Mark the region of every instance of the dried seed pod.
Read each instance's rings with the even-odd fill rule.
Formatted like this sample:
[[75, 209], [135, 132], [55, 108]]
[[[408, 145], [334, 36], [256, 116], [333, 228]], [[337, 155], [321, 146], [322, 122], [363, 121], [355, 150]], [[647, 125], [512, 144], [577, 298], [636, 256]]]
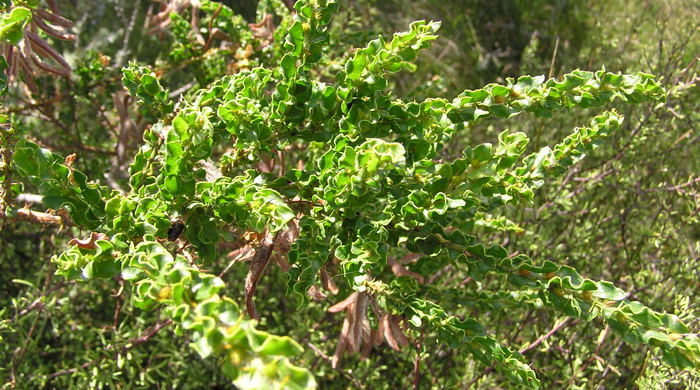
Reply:
[[191, 10], [191, 20], [190, 24], [192, 25], [194, 34], [195, 34], [195, 38], [200, 45], [204, 45], [205, 41], [200, 31], [199, 20], [199, 10], [195, 7], [194, 6]]
[[262, 47], [269, 45], [274, 39], [274, 35], [275, 27], [273, 21], [273, 15], [268, 13], [269, 14], [265, 14], [261, 21], [255, 24], [249, 24], [255, 38], [259, 39], [262, 43]]
[[25, 34], [29, 41], [32, 48], [38, 48], [41, 53], [48, 57], [52, 58], [62, 66], [68, 70], [71, 70], [70, 66], [64, 58], [52, 47], [45, 41], [36, 34], [30, 31], [26, 31]]
[[64, 31], [59, 30], [47, 24], [40, 18], [36, 18], [32, 20], [36, 25], [44, 31], [50, 36], [62, 40], [75, 40], [75, 35], [69, 33]]
[[35, 79], [37, 75], [34, 70], [29, 63], [27, 59], [20, 51], [16, 51], [15, 56], [18, 66], [15, 68], [20, 68], [24, 76], [24, 82], [30, 91], [36, 92], [38, 89], [36, 85]]
[[334, 355], [332, 359], [331, 364], [334, 369], [338, 368], [339, 363], [343, 353], [346, 348], [348, 340], [348, 335], [350, 328], [350, 324], [347, 318], [343, 321], [343, 324]]
[[359, 340], [355, 337], [356, 327], [356, 321], [355, 310], [356, 304], [354, 303], [349, 306], [345, 309], [346, 315], [346, 319], [349, 324], [349, 330], [347, 336], [348, 341], [347, 344], [347, 348], [351, 353], [355, 353], [359, 351]]
[[313, 285], [308, 288], [307, 293], [312, 300], [319, 302], [326, 299], [327, 296], [321, 290], [321, 289], [314, 285]]
[[423, 254], [417, 253], [408, 253], [398, 260], [399, 263], [404, 265], [416, 262], [419, 258], [423, 257]]
[[57, 5], [56, 0], [46, 0], [46, 2], [49, 6], [54, 14], [59, 14], [59, 10]]
[[286, 256], [283, 256], [277, 253], [273, 254], [273, 259], [277, 265], [282, 271], [287, 272], [288, 272], [291, 267], [291, 266], [287, 260]]
[[351, 341], [354, 351], [359, 351], [362, 343], [362, 338], [364, 331], [363, 327], [367, 320], [367, 310], [369, 295], [365, 292], [359, 292], [352, 314], [353, 322], [352, 337]]
[[382, 344], [385, 338], [384, 335], [385, 324], [384, 319], [384, 315], [378, 317], [378, 323], [376, 331], [374, 331], [374, 335], [373, 338], [372, 343], [374, 346], [378, 346]]
[[395, 336], [392, 331], [392, 328], [389, 314], [385, 314], [382, 319], [383, 323], [383, 329], [384, 337], [390, 347], [397, 351], [401, 350], [399, 344]]
[[407, 276], [413, 278], [423, 285], [424, 281], [424, 277], [421, 275], [411, 271], [407, 269], [400, 263], [391, 257], [388, 257], [387, 260], [388, 265], [390, 266], [393, 273], [398, 277], [403, 276]]
[[341, 311], [347, 308], [347, 307], [355, 302], [359, 294], [358, 292], [354, 292], [342, 301], [330, 307], [327, 311], [332, 313], [336, 313]]
[[259, 320], [259, 316], [256, 311], [253, 299], [258, 283], [266, 266], [269, 261], [274, 247], [274, 243], [280, 234], [278, 232], [274, 237], [268, 232], [266, 232], [249, 266], [249, 270], [245, 282], [246, 304], [248, 315], [252, 318]]
[[395, 339], [400, 347], [404, 347], [408, 345], [409, 341], [400, 326], [399, 321], [399, 317], [392, 315], [390, 317], [389, 323], [391, 326], [391, 331], [395, 338]]
[[288, 228], [281, 234], [275, 245], [275, 251], [273, 259], [278, 266], [286, 273], [291, 267], [287, 259], [287, 255], [290, 250], [292, 245], [299, 235], [298, 220], [292, 220], [287, 224]]
[[338, 287], [337, 286], [334, 281], [330, 278], [326, 269], [326, 265], [324, 265], [320, 270], [320, 274], [321, 282], [322, 286], [333, 295], [337, 295], [339, 291]]
[[362, 347], [361, 354], [361, 360], [368, 358], [372, 348], [375, 344], [374, 345], [374, 340], [376, 336], [377, 330], [373, 329], [370, 329], [366, 340], [364, 340], [365, 342]]
[[247, 244], [242, 247], [229, 252], [228, 257], [230, 259], [241, 262], [248, 261], [253, 257], [255, 252], [252, 246]]
[[59, 26], [68, 28], [73, 26], [73, 22], [57, 14], [49, 12], [41, 8], [37, 8], [32, 11], [34, 15], [48, 22]]

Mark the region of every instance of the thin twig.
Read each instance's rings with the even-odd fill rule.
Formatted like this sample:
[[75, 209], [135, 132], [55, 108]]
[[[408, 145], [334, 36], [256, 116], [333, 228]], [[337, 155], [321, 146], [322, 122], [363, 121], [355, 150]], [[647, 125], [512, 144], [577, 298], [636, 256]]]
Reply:
[[[148, 341], [163, 328], [171, 324], [173, 320], [169, 319], [161, 323], [155, 325], [138, 337], [127, 342], [121, 349], [120, 354], [122, 354], [129, 350], [134, 348]], [[105, 358], [104, 356], [89, 362], [87, 362], [78, 367], [60, 371], [48, 375], [48, 380], [60, 376], [73, 374], [79, 371], [100, 363]]]
[[[347, 379], [352, 382], [355, 388], [360, 388], [362, 389], [367, 388], [355, 378], [351, 374], [344, 370], [340, 368], [336, 368], [334, 369]], [[310, 342], [307, 342], [306, 345], [310, 348], [319, 356], [324, 360], [331, 365], [332, 359], [316, 346]]]
[[566, 318], [560, 322], [553, 327], [549, 332], [544, 335], [540, 337], [531, 344], [526, 347], [520, 349], [518, 353], [523, 354], [533, 349], [564, 327], [570, 320], [570, 318]]
[[[570, 322], [570, 318], [566, 318], [555, 325], [549, 332], [544, 335], [540, 337], [531, 344], [526, 347], [520, 349], [518, 353], [523, 354], [533, 349], [560, 330], [568, 323]], [[495, 370], [494, 366], [490, 366], [485, 369], [481, 374], [471, 380], [463, 389], [469, 389], [484, 376], [494, 371]], [[571, 321], [571, 324], [575, 324], [579, 320], [574, 320], [576, 321]]]

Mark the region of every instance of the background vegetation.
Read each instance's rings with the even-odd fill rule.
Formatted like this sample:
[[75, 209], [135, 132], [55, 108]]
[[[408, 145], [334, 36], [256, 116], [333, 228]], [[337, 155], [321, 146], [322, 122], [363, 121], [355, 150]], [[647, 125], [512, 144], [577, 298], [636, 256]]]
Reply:
[[[435, 97], [453, 98], [463, 91], [524, 74], [558, 77], [575, 69], [651, 73], [668, 93], [665, 103], [632, 105], [612, 103], [626, 118], [621, 128], [563, 176], [537, 190], [533, 202], [510, 207], [503, 213], [520, 228], [476, 227], [476, 236], [529, 256], [572, 266], [593, 280], [610, 280], [628, 293], [627, 298], [676, 315], [697, 335], [700, 235], [700, 114], [697, 109], [700, 98], [700, 2], [689, 0], [646, 1], [442, 0], [396, 1], [344, 0], [329, 29], [331, 42], [316, 76], [331, 81], [355, 48], [380, 34], [388, 38], [416, 19], [441, 20], [440, 38], [417, 61], [417, 70], [391, 75], [389, 91], [407, 101]], [[215, 359], [201, 359], [189, 346], [189, 336], [175, 336], [164, 313], [137, 309], [127, 282], [119, 278], [78, 282], [56, 275], [57, 263], [51, 258], [69, 247], [69, 239], [87, 235], [75, 227], [41, 224], [14, 216], [0, 218], [0, 382], [6, 388], [231, 388]], [[60, 4], [61, 14], [75, 24], [68, 29], [75, 39], [62, 40], [43, 35], [73, 68], [69, 78], [43, 72], [11, 75], [4, 109], [18, 135], [64, 156], [76, 153], [75, 167], [114, 190], [128, 189], [128, 166], [143, 144], [142, 133], [159, 119], [154, 104], [137, 104], [122, 82], [121, 68], [133, 61], [152, 67], [174, 101], [220, 78], [258, 65], [273, 66], [283, 53], [243, 44], [215, 52], [196, 45], [187, 8], [179, 10], [183, 17], [167, 24], [156, 18], [162, 4], [177, 5], [179, 1], [74, 0]], [[544, 388], [697, 388], [700, 384], [696, 371], [671, 369], [650, 346], [630, 344], [600, 321], [583, 321], [532, 305], [492, 298], [486, 302], [457, 295], [446, 308], [459, 317], [477, 316], [496, 340], [526, 355]], [[397, 352], [388, 348], [377, 349], [368, 360], [350, 354], [334, 369], [331, 360], [343, 319], [325, 310], [341, 296], [299, 310], [286, 294], [287, 274], [275, 266], [261, 280], [256, 297], [261, 329], [297, 340], [305, 348], [301, 359], [315, 376], [320, 388], [519, 388], [457, 349], [411, 334], [412, 345]], [[458, 131], [439, 158], [454, 159], [468, 146], [493, 141], [504, 128], [525, 133], [531, 138], [526, 154], [563, 140], [574, 124], [588, 123], [591, 114], [577, 108], [546, 119], [534, 117], [484, 121]], [[239, 26], [254, 40], [282, 40], [284, 1], [223, 2], [241, 16], [231, 20], [231, 32]], [[434, 286], [461, 286], [466, 293], [491, 294], [507, 281], [503, 276], [491, 275], [476, 283], [467, 273], [447, 264], [430, 277]], [[223, 275], [227, 295], [242, 303], [247, 267], [229, 267], [230, 257], [223, 255], [208, 265], [211, 272]], [[14, 177], [24, 188], [11, 207], [47, 211], [41, 201], [31, 197], [38, 189], [29, 180]], [[267, 13], [275, 15], [251, 30], [247, 23], [261, 22]], [[5, 139], [2, 148], [17, 140]], [[231, 40], [246, 43], [246, 36]]]

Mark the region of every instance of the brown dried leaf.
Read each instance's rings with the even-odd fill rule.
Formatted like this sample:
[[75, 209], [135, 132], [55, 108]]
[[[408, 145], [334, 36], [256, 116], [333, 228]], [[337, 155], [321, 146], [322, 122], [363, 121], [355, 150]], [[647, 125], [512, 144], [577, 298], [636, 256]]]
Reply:
[[243, 235], [244, 240], [248, 242], [253, 245], [258, 244], [265, 234], [261, 234], [253, 231], [246, 231]]
[[96, 241], [99, 240], [107, 240], [108, 238], [106, 234], [102, 233], [92, 232], [90, 237], [83, 240], [78, 240], [80, 239], [74, 238], [68, 242], [69, 245], [75, 245], [82, 249], [88, 249], [92, 250], [97, 248]]
[[65, 157], [64, 163], [68, 168], [72, 168], [73, 165], [77, 157], [77, 153], [73, 153]]

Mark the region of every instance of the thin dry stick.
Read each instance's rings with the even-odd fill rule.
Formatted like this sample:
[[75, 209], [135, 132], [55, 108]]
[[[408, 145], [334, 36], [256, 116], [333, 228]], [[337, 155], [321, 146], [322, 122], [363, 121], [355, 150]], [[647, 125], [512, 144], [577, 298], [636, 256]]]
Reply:
[[[169, 319], [165, 321], [157, 324], [138, 337], [127, 342], [121, 350], [122, 354], [129, 350], [134, 348], [148, 341], [163, 328], [171, 324], [172, 320]], [[97, 364], [101, 362], [105, 357], [101, 357], [90, 362], [85, 363], [78, 367], [61, 371], [55, 372], [49, 375], [47, 379], [52, 379], [59, 376], [72, 374]]]
[[547, 339], [553, 335], [562, 328], [567, 325], [571, 318], [566, 318], [560, 322], [553, 327], [549, 332], [544, 335], [540, 337], [531, 344], [526, 347], [519, 349], [519, 353], [523, 354], [533, 349]]
[[558, 50], [559, 42], [559, 37], [557, 37], [557, 38], [550, 65], [548, 76], [549, 79], [553, 78], [554, 74], [555, 62]]
[[[544, 335], [540, 337], [528, 346], [520, 349], [518, 353], [523, 354], [533, 349], [560, 330], [570, 321], [570, 318], [566, 318], [560, 322], [555, 325], [549, 332]], [[484, 376], [494, 371], [495, 369], [492, 365], [486, 369], [482, 373], [470, 381], [463, 389], [469, 389]], [[574, 321], [570, 324], [574, 324], [579, 321]]]

